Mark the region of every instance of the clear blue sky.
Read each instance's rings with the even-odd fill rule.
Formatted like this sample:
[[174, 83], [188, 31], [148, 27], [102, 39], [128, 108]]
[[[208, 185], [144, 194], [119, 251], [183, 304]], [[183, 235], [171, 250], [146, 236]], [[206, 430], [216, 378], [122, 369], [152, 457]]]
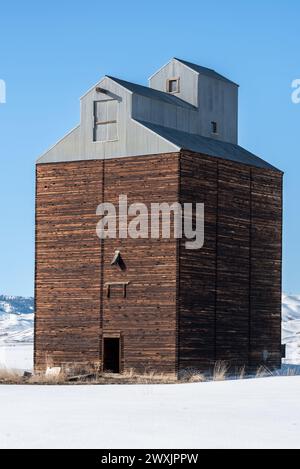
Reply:
[[0, 78], [7, 82], [7, 103], [0, 106], [0, 199], [1, 219], [0, 242], [0, 293], [23, 295], [33, 295], [34, 245], [34, 162], [38, 155], [79, 122], [79, 97], [105, 73], [144, 84], [152, 72], [175, 56], [213, 68], [240, 84], [240, 144], [285, 171], [284, 260], [283, 281], [284, 291], [300, 293], [300, 254], [298, 243], [300, 232], [299, 206], [300, 202], [300, 104], [296, 105], [291, 102], [291, 82], [300, 76], [299, 46], [300, 42], [300, 0], [225, 0], [204, 1], [200, 0], [121, 1], [105, 2], [100, 0], [39, 2], [29, 1], [1, 2], [0, 13]]

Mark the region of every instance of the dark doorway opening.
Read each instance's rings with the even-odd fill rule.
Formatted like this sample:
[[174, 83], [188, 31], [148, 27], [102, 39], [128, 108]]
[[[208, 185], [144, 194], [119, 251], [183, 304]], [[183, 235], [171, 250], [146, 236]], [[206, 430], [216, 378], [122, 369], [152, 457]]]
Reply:
[[105, 372], [120, 373], [120, 338], [104, 338], [103, 363], [103, 371]]

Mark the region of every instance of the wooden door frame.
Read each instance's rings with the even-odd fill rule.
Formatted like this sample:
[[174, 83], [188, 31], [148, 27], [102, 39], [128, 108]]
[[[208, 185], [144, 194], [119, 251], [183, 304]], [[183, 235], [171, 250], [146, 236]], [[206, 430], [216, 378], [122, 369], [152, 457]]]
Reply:
[[122, 358], [123, 344], [123, 336], [121, 332], [111, 331], [105, 331], [102, 335], [102, 348], [101, 346], [102, 352], [102, 362], [101, 371], [104, 372], [104, 359], [105, 361], [104, 352], [104, 340], [107, 339], [119, 339], [119, 374], [123, 372], [123, 362]]

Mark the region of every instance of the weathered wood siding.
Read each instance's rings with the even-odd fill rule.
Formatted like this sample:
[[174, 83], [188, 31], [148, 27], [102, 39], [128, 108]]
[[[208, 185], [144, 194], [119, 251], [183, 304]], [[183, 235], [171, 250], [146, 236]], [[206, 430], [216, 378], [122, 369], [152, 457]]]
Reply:
[[181, 181], [180, 196], [181, 203], [205, 203], [205, 244], [201, 250], [187, 250], [184, 245], [185, 239], [180, 242], [179, 285], [178, 337], [179, 347], [178, 351], [179, 369], [191, 367], [209, 367], [214, 360], [215, 356], [215, 293], [216, 283], [215, 279], [216, 261], [216, 210], [218, 194], [217, 189], [217, 167], [213, 159], [205, 158], [199, 158], [195, 155], [182, 154], [180, 166]]
[[[134, 368], [140, 371], [155, 370], [174, 373], [176, 364], [176, 305], [177, 241], [173, 239], [129, 239], [108, 239], [104, 241], [104, 284], [109, 282], [128, 281], [126, 298], [122, 298], [122, 290], [113, 288], [109, 299], [104, 291], [103, 302], [103, 333], [120, 332], [122, 346], [122, 369]], [[105, 201], [117, 204], [119, 195], [125, 193], [128, 197], [128, 204], [141, 202], [147, 205], [150, 213], [150, 203], [163, 202], [173, 203], [178, 200], [178, 185], [179, 179], [178, 168], [179, 156], [173, 153], [156, 156], [109, 160], [105, 162]], [[116, 249], [120, 250], [126, 266], [124, 271], [110, 265]]]
[[[174, 153], [154, 156], [68, 163], [37, 165], [36, 250], [36, 307], [35, 368], [44, 368], [47, 362], [56, 364], [69, 363], [102, 363], [102, 336], [120, 336], [122, 347], [122, 369], [136, 368], [140, 370], [157, 369], [168, 372], [175, 372], [176, 360], [176, 324], [177, 240], [121, 239], [100, 241], [96, 235], [96, 224], [99, 219], [96, 215], [97, 205], [103, 201], [118, 204], [119, 194], [128, 195], [128, 204], [142, 202], [150, 208], [150, 202], [175, 202], [178, 198], [178, 167], [179, 155]], [[115, 249], [120, 249], [127, 268], [123, 271], [110, 265]], [[108, 298], [106, 283], [119, 281], [128, 282], [126, 299], [122, 294], [122, 288], [113, 287]]]
[[250, 360], [251, 364], [256, 365], [261, 362], [262, 354], [269, 365], [278, 365], [279, 361], [281, 338], [281, 258], [282, 236], [282, 178], [280, 174], [268, 171], [262, 171], [252, 168], [252, 199], [251, 203], [252, 211], [251, 242], [251, 290], [250, 294], [251, 310], [250, 335], [251, 339]]
[[[157, 155], [37, 165], [36, 212], [36, 292], [35, 367], [42, 370], [47, 364], [88, 363], [102, 363], [103, 337], [119, 337], [121, 344], [121, 369], [156, 370], [170, 373], [190, 367], [206, 370], [219, 360], [225, 360], [233, 366], [280, 366], [281, 292], [281, 206], [282, 176], [280, 172], [260, 169], [190, 152], [158, 154]], [[150, 204], [157, 202], [205, 203], [205, 244], [201, 250], [185, 250], [185, 240], [165, 239], [108, 239], [100, 241], [96, 234], [96, 207], [103, 201], [117, 205], [121, 194], [128, 195], [128, 204], [142, 202], [150, 209]], [[120, 250], [126, 269], [110, 265], [116, 250]], [[122, 286], [113, 285], [108, 296], [108, 283], [127, 282], [125, 298]]]
[[95, 229], [97, 219], [94, 208], [101, 202], [102, 192], [102, 161], [81, 162], [37, 165], [36, 206], [36, 285], [35, 289], [36, 307], [35, 340], [35, 367], [44, 368], [47, 362], [58, 364], [65, 362], [95, 362], [99, 359], [100, 257], [100, 245]]
[[181, 202], [205, 202], [205, 244], [201, 250], [191, 251], [184, 249], [184, 239], [180, 246], [180, 261], [179, 344], [178, 356], [180, 369], [191, 367], [205, 369], [216, 361], [225, 360], [233, 366], [245, 365], [255, 367], [261, 364], [272, 366], [280, 366], [281, 320], [281, 224], [282, 176], [279, 172], [259, 169], [215, 158], [210, 158], [189, 152], [184, 152], [181, 158], [181, 187], [180, 196]]
[[248, 363], [249, 347], [249, 300], [250, 278], [250, 199], [251, 195], [250, 180], [250, 168], [232, 163], [219, 161], [217, 165], [218, 169], [218, 204], [216, 208], [217, 213], [216, 274], [216, 360], [225, 360], [235, 364]]

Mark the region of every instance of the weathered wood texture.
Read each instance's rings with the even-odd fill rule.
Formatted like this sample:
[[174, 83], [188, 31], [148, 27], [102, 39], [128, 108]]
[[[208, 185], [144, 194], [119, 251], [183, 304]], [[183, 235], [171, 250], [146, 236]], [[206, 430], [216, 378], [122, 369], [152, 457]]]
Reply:
[[185, 250], [183, 239], [180, 246], [180, 290], [178, 327], [179, 333], [179, 369], [190, 367], [206, 369], [216, 361], [223, 360], [234, 366], [245, 366], [255, 367], [262, 364], [269, 366], [280, 366], [281, 320], [281, 263], [282, 173], [273, 171], [259, 169], [214, 158], [210, 158], [189, 152], [184, 152], [181, 158], [181, 185], [180, 196], [181, 202], [205, 202], [205, 245], [200, 251]]
[[44, 368], [47, 362], [58, 364], [65, 362], [96, 362], [99, 358], [99, 334], [100, 322], [99, 318], [100, 302], [100, 245], [95, 229], [97, 220], [95, 208], [102, 200], [102, 161], [96, 161], [62, 164], [37, 165], [36, 208], [36, 283], [35, 287], [36, 309], [35, 340], [35, 367]]
[[[121, 337], [121, 370], [133, 368], [139, 371], [155, 370], [170, 373], [191, 367], [206, 370], [219, 360], [224, 360], [235, 366], [280, 366], [281, 292], [281, 192], [282, 176], [280, 172], [259, 169], [219, 159], [184, 151], [179, 153], [64, 163], [42, 164], [37, 165], [36, 233], [36, 296], [35, 367], [42, 370], [49, 362], [58, 365], [72, 363], [102, 363], [103, 337]], [[150, 209], [150, 204], [157, 202], [205, 203], [205, 243], [201, 250], [185, 250], [185, 240], [165, 239], [99, 239], [96, 234], [96, 207], [103, 201], [117, 205], [121, 194], [128, 196], [128, 204], [142, 202]], [[110, 265], [116, 250], [120, 250], [126, 269]], [[126, 296], [122, 282], [126, 282]]]
[[[130, 282], [127, 287], [126, 298], [123, 298], [122, 289], [112, 289], [110, 297], [103, 295], [103, 334], [118, 330], [122, 337], [122, 369], [134, 368], [140, 371], [157, 370], [174, 373], [176, 364], [176, 305], [177, 243], [175, 239], [105, 239], [104, 244], [104, 282], [126, 281]], [[163, 202], [172, 203], [178, 199], [178, 165], [179, 157], [176, 153], [156, 156], [108, 160], [105, 163], [105, 201], [118, 205], [119, 195], [124, 194], [128, 196], [128, 204], [143, 202], [149, 209], [148, 223], [150, 227], [150, 204]], [[115, 250], [120, 250], [126, 269], [110, 266]], [[128, 217], [129, 224], [133, 217]]]
[[179, 285], [178, 338], [179, 345], [178, 354], [179, 361], [178, 365], [179, 369], [191, 367], [208, 367], [214, 361], [215, 353], [215, 306], [216, 234], [217, 177], [217, 167], [213, 159], [203, 159], [193, 155], [182, 155], [180, 165], [181, 180], [180, 195], [180, 203], [205, 203], [205, 244], [201, 250], [186, 250], [185, 245], [185, 238], [180, 243]]
[[251, 340], [250, 359], [251, 364], [261, 363], [262, 354], [267, 363], [278, 365], [280, 352], [281, 334], [281, 257], [282, 235], [282, 183], [280, 175], [274, 172], [262, 171], [252, 168], [252, 214], [251, 237], [251, 285], [250, 298], [251, 310], [250, 333]]
[[[110, 202], [117, 206], [121, 193], [128, 196], [128, 204], [142, 202], [150, 208], [150, 202], [175, 202], [178, 198], [178, 154], [165, 155], [98, 161], [38, 165], [37, 170], [36, 312], [35, 364], [37, 368], [44, 368], [47, 357], [56, 364], [72, 362], [102, 362], [102, 336], [120, 335], [122, 347], [122, 369], [134, 368], [141, 371], [152, 369], [175, 373], [176, 363], [176, 328], [177, 242], [173, 239], [107, 239], [101, 242], [96, 235], [96, 225], [99, 218], [95, 215], [97, 206], [101, 201]], [[110, 265], [116, 249], [120, 250], [126, 266], [125, 271]], [[125, 299], [122, 286], [112, 286], [108, 298], [105, 283], [130, 281], [126, 288]]]

